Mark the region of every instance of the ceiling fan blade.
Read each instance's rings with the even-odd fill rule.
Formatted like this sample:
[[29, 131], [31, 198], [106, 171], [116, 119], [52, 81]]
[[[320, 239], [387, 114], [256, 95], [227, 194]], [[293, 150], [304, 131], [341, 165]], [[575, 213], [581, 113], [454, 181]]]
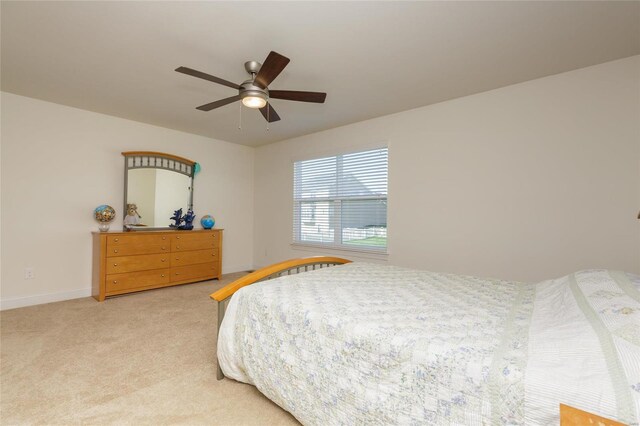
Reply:
[[254, 80], [254, 84], [264, 89], [280, 74], [290, 61], [291, 60], [273, 51], [271, 51], [262, 65]]
[[189, 68], [180, 66], [175, 71], [195, 77], [203, 79], [223, 85], [236, 89], [240, 89], [240, 86], [236, 84], [220, 78], [211, 75], [206, 73]]
[[203, 111], [210, 111], [214, 109], [231, 103], [237, 101], [241, 99], [240, 95], [236, 95], [236, 96], [231, 97], [220, 100], [203, 105], [200, 106], [195, 109], [197, 109]]
[[269, 91], [269, 98], [280, 99], [294, 101], [307, 102], [320, 103], [324, 103], [326, 98], [326, 93], [318, 92], [297, 91], [281, 90], [273, 90]]
[[266, 120], [271, 123], [272, 122], [279, 121], [280, 117], [269, 103], [268, 102], [266, 106], [260, 109], [260, 111]]

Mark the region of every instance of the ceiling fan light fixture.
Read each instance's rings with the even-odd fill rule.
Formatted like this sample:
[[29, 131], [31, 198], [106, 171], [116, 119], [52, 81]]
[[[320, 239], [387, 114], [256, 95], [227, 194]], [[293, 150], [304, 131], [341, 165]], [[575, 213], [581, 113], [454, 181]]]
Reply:
[[243, 97], [242, 100], [243, 105], [250, 108], [259, 109], [265, 107], [267, 103], [266, 95], [260, 92], [253, 92], [244, 94], [247, 95]]

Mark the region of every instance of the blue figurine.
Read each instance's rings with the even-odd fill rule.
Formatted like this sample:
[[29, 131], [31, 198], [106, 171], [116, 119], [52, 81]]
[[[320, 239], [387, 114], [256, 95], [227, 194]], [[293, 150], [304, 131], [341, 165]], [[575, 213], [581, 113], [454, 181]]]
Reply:
[[184, 220], [182, 216], [182, 208], [178, 209], [179, 210], [174, 211], [174, 215], [169, 219], [172, 220], [176, 223], [168, 225], [168, 226], [181, 229], [180, 228], [181, 224]]
[[188, 210], [186, 214], [181, 218], [184, 222], [184, 224], [179, 226], [178, 229], [185, 230], [191, 230], [193, 229], [193, 225], [192, 223], [196, 216], [192, 210]]

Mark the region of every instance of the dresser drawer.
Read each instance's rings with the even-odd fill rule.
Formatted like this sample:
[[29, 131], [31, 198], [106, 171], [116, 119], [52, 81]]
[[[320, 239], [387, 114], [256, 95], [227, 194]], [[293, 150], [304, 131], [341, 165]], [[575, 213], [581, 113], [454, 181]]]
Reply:
[[123, 274], [111, 274], [106, 276], [106, 293], [121, 291], [132, 289], [145, 287], [162, 284], [168, 284], [170, 281], [170, 269], [162, 269], [160, 270], [134, 272]]
[[107, 251], [106, 256], [110, 257], [132, 255], [160, 253], [170, 252], [170, 236], [165, 234], [152, 235], [148, 234], [142, 235], [117, 235], [107, 237]]
[[219, 243], [219, 238], [218, 233], [194, 233], [193, 234], [183, 233], [171, 237], [171, 248], [172, 252], [190, 251], [208, 249], [218, 247]]
[[174, 267], [207, 263], [217, 262], [218, 258], [218, 248], [190, 251], [185, 251], [175, 252], [171, 254], [170, 266]]
[[171, 267], [171, 282], [174, 282], [188, 280], [199, 278], [204, 279], [216, 277], [218, 273], [216, 264], [211, 263], [205, 263], [194, 265], [175, 267]]
[[113, 274], [149, 270], [166, 268], [170, 266], [170, 253], [164, 254], [139, 255], [127, 256], [109, 257], [106, 262], [106, 274]]

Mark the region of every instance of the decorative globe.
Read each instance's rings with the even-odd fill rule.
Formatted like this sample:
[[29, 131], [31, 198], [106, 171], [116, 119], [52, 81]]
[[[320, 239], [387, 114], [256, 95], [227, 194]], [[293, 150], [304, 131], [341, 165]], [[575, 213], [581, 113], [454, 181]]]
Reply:
[[215, 219], [210, 215], [206, 215], [202, 217], [200, 222], [203, 228], [206, 229], [212, 229], [215, 224]]
[[109, 223], [114, 220], [116, 216], [116, 212], [111, 206], [107, 205], [99, 205], [94, 211], [94, 217], [99, 223], [99, 229], [101, 232], [105, 232], [109, 230]]

